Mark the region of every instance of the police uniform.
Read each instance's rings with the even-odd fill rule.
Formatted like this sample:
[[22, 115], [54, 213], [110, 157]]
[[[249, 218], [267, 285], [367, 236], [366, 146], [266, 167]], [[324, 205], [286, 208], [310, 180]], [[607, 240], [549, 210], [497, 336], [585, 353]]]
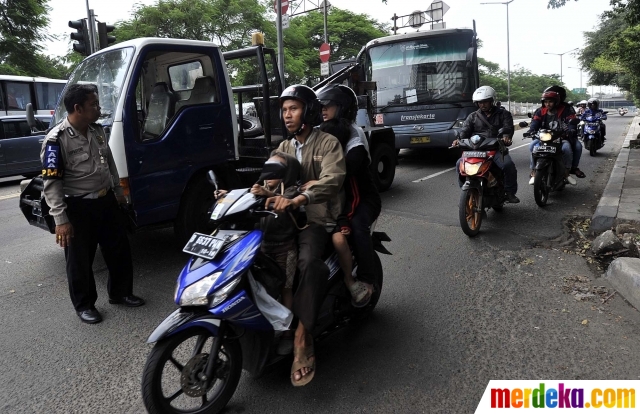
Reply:
[[110, 298], [120, 298], [132, 295], [132, 283], [133, 277], [131, 253], [123, 219], [115, 196], [124, 194], [119, 182], [119, 176], [102, 126], [94, 123], [89, 126], [86, 137], [76, 130], [66, 118], [51, 130], [44, 140], [41, 152], [41, 158], [43, 165], [44, 195], [56, 225], [72, 223], [74, 237], [65, 249], [66, 267], [71, 299], [77, 312], [94, 308], [97, 296], [92, 266], [97, 246], [99, 244], [109, 272], [108, 291]]

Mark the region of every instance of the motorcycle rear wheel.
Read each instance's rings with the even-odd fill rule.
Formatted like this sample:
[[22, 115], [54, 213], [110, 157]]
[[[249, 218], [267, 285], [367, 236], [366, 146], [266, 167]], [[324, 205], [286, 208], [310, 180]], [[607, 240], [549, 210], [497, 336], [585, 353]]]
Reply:
[[[201, 378], [209, 356], [211, 335], [207, 330], [200, 328], [190, 328], [180, 333], [161, 340], [151, 350], [144, 368], [142, 378], [142, 396], [145, 407], [150, 414], [171, 414], [175, 413], [204, 414], [214, 414], [222, 411], [235, 392], [242, 372], [242, 353], [238, 341], [223, 341], [218, 354], [218, 363], [214, 370], [215, 380], [205, 389]], [[177, 384], [167, 384], [167, 376], [171, 377]], [[164, 386], [169, 390], [167, 396], [163, 390]]]
[[549, 173], [549, 169], [543, 170], [536, 170], [534, 180], [534, 197], [535, 201], [538, 206], [543, 207], [547, 205], [549, 193], [549, 188], [547, 184]]
[[482, 221], [483, 214], [478, 208], [481, 202], [479, 190], [475, 188], [471, 188], [464, 190], [462, 190], [459, 203], [459, 218], [461, 227], [463, 231], [467, 236], [472, 237], [476, 236], [479, 233]]

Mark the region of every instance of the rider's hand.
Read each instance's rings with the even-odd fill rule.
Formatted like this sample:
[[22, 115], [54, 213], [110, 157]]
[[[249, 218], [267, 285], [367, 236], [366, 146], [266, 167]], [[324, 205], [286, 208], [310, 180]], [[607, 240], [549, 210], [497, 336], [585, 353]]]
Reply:
[[225, 196], [228, 192], [229, 191], [223, 190], [218, 190], [214, 191], [214, 198], [217, 200]]
[[274, 203], [272, 209], [275, 213], [280, 214], [284, 213], [288, 208], [297, 208], [298, 206], [294, 200], [286, 198], [282, 196], [276, 196], [270, 197], [265, 201], [265, 209], [269, 209], [270, 204]]
[[311, 180], [301, 186], [300, 187], [300, 191], [304, 191], [303, 192], [308, 190], [310, 186], [314, 185], [314, 184], [318, 183], [318, 180]]
[[459, 141], [460, 140], [456, 139], [452, 142], [451, 146], [454, 147], [458, 146], [459, 145]]
[[61, 225], [57, 225], [55, 229], [56, 241], [62, 248], [69, 246], [71, 242], [71, 240], [74, 236], [74, 231], [71, 223], [66, 223]]
[[512, 140], [510, 136], [506, 135], [504, 135], [502, 139], [506, 146], [510, 146], [512, 144]]

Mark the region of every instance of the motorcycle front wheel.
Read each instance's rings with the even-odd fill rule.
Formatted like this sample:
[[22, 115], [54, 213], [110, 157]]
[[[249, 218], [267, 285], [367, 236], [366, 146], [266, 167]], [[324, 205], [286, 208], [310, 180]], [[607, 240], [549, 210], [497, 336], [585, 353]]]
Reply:
[[476, 236], [479, 233], [482, 221], [482, 211], [478, 208], [481, 205], [480, 194], [479, 190], [475, 188], [468, 188], [470, 189], [462, 190], [459, 203], [459, 218], [461, 227], [463, 231], [467, 236], [472, 237]]
[[548, 201], [549, 191], [549, 187], [547, 183], [549, 175], [549, 169], [545, 169], [543, 170], [536, 170], [534, 180], [534, 197], [535, 201], [538, 206], [542, 207], [546, 206]]
[[144, 405], [150, 414], [171, 414], [175, 413], [204, 414], [213, 414], [222, 411], [235, 392], [242, 372], [242, 352], [238, 342], [224, 340], [218, 353], [212, 381], [207, 381], [204, 375], [213, 338], [210, 332], [201, 328], [191, 328], [157, 342], [148, 357], [142, 376], [142, 393]]
[[589, 149], [589, 153], [592, 157], [596, 155], [596, 152], [597, 150], [600, 146], [600, 140], [595, 139], [593, 140], [592, 141]]

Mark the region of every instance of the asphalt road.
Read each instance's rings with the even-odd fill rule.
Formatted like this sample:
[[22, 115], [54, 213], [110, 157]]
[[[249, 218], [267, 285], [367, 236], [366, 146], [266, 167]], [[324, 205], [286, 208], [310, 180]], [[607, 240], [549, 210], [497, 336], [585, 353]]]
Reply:
[[[507, 206], [501, 214], [490, 211], [479, 236], [470, 240], [460, 230], [457, 217], [459, 190], [455, 181], [454, 160], [449, 153], [402, 150], [394, 186], [383, 195], [383, 212], [377, 226], [394, 240], [387, 246], [394, 256], [382, 257], [386, 283], [375, 315], [360, 327], [348, 327], [317, 346], [317, 374], [311, 385], [297, 390], [290, 385], [288, 364], [257, 380], [244, 375], [226, 413], [360, 413], [417, 412], [472, 413], [490, 379], [640, 379], [640, 314], [617, 296], [603, 305], [599, 301], [578, 301], [562, 291], [570, 279], [581, 276], [595, 286], [605, 285], [579, 256], [563, 253], [562, 249], [533, 247], [538, 243], [561, 235], [564, 217], [592, 214], [632, 117], [611, 116], [607, 123], [609, 135], [607, 146], [592, 158], [585, 151], [581, 167], [588, 177], [561, 193], [554, 193], [546, 209], [536, 207], [528, 180], [528, 152], [520, 132], [516, 133], [511, 153], [518, 168], [521, 204]], [[99, 290], [98, 306], [105, 322], [92, 326], [82, 324], [75, 315], [68, 296], [64, 259], [51, 234], [27, 225], [18, 208], [16, 195], [21, 177], [0, 179], [0, 366], [0, 413], [144, 413], [140, 392], [141, 371], [150, 348], [144, 341], [153, 328], [175, 308], [172, 301], [175, 279], [186, 259], [174, 242], [171, 229], [140, 232], [132, 236], [136, 293], [148, 300], [143, 308], [129, 309], [107, 304], [106, 268], [99, 253], [94, 268]]]

